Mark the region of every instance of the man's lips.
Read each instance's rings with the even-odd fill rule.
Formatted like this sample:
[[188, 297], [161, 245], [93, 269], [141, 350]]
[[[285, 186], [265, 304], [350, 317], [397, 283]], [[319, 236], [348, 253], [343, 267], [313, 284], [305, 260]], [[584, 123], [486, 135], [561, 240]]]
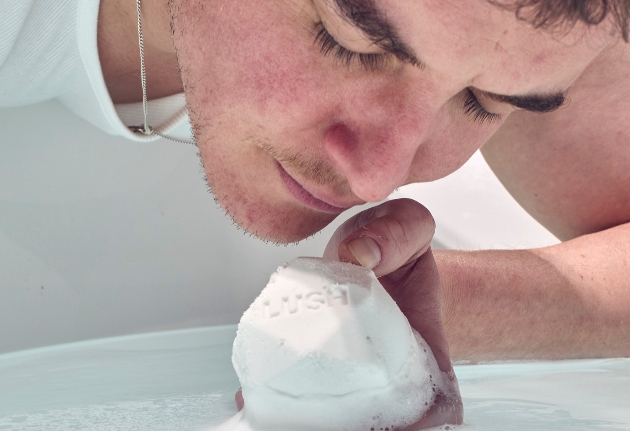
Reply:
[[282, 180], [289, 193], [298, 201], [304, 205], [316, 210], [329, 213], [339, 214], [349, 208], [335, 206], [329, 203], [315, 197], [297, 182], [294, 178], [290, 176], [278, 162], [276, 162]]

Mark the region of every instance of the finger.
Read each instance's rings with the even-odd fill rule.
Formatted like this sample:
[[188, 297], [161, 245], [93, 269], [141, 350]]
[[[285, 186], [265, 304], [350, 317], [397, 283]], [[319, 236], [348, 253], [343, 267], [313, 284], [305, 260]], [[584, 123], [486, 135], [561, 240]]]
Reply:
[[[346, 221], [334, 234], [326, 249], [324, 256], [361, 265], [374, 271], [377, 277], [381, 277], [390, 273], [423, 254], [428, 249], [435, 230], [435, 223], [429, 211], [416, 201], [409, 199], [397, 199], [385, 203], [358, 214]], [[334, 256], [333, 247], [337, 244], [337, 256]]]
[[431, 248], [417, 259], [413, 260], [405, 267], [394, 273], [380, 279], [381, 283], [396, 302], [409, 321], [410, 325], [418, 331], [430, 347], [438, 363], [440, 370], [447, 372], [452, 370], [449, 348], [442, 319], [442, 292], [438, 269]]
[[402, 431], [416, 431], [447, 424], [460, 425], [463, 421], [463, 406], [461, 397], [457, 396], [449, 397], [439, 393], [434, 400], [434, 403], [418, 422], [404, 428]]
[[243, 389], [239, 388], [235, 395], [235, 401], [238, 411], [241, 411], [244, 407], [244, 399], [242, 394], [242, 390]]

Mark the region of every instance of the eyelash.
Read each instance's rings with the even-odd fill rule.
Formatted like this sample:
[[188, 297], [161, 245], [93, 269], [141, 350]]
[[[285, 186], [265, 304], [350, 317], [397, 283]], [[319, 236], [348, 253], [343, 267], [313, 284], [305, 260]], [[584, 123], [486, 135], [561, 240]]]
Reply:
[[[363, 68], [368, 71], [378, 70], [387, 64], [388, 54], [372, 54], [358, 53], [347, 49], [337, 42], [320, 21], [314, 25], [315, 43], [324, 55], [332, 55], [334, 59], [347, 67], [358, 61]], [[492, 123], [501, 119], [502, 115], [489, 112], [483, 107], [476, 96], [470, 89], [466, 89], [465, 97], [463, 106], [465, 114], [471, 117], [476, 122], [480, 124]]]
[[483, 107], [476, 96], [473, 91], [468, 88], [465, 89], [464, 110], [465, 114], [471, 117], [476, 122], [480, 124], [489, 124], [502, 119], [502, 115], [489, 112]]
[[331, 55], [337, 61], [343, 65], [348, 67], [357, 61], [366, 71], [374, 71], [386, 66], [389, 54], [372, 54], [358, 53], [347, 49], [338, 43], [334, 38], [327, 30], [321, 21], [314, 24], [315, 43], [324, 55]]

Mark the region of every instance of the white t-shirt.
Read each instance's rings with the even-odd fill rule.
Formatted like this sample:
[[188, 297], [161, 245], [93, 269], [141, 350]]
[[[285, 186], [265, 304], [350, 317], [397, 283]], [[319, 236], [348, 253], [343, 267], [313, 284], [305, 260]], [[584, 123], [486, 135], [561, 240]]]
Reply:
[[[0, 0], [0, 107], [19, 106], [56, 98], [76, 114], [110, 134], [119, 135], [137, 141], [151, 141], [159, 138], [131, 132], [127, 126], [143, 124], [143, 112], [141, 103], [114, 105], [107, 90], [100, 65], [97, 42], [97, 23], [100, 0]], [[168, 133], [188, 120], [183, 93], [149, 102], [149, 124], [160, 133]]]

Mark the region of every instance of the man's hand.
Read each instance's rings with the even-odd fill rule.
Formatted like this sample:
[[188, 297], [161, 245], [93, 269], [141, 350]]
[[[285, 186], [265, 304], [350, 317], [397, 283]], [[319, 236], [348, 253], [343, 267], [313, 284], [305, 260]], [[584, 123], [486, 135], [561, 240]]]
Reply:
[[357, 214], [340, 226], [329, 241], [324, 254], [325, 258], [345, 261], [361, 265], [373, 271], [407, 317], [412, 327], [418, 331], [430, 346], [441, 370], [449, 374], [452, 387], [450, 393], [455, 395], [438, 394], [435, 404], [420, 421], [405, 430], [418, 430], [447, 423], [458, 424], [463, 421], [463, 409], [449, 355], [449, 350], [442, 321], [442, 289], [437, 268], [430, 245], [435, 229], [435, 223], [430, 213], [425, 207], [409, 198], [390, 201]]
[[[412, 327], [419, 332], [431, 348], [441, 370], [448, 374], [451, 387], [444, 393], [438, 393], [433, 406], [418, 422], [406, 428], [405, 431], [415, 431], [448, 423], [461, 424], [463, 419], [463, 406], [452, 367], [441, 314], [442, 292], [439, 275], [430, 245], [435, 229], [434, 219], [426, 208], [411, 199], [400, 199], [388, 202], [355, 215], [338, 228], [327, 245], [324, 255], [328, 259], [345, 261], [361, 265], [373, 270], [380, 281], [407, 317]], [[244, 405], [241, 389], [234, 396], [238, 409], [242, 409]]]

